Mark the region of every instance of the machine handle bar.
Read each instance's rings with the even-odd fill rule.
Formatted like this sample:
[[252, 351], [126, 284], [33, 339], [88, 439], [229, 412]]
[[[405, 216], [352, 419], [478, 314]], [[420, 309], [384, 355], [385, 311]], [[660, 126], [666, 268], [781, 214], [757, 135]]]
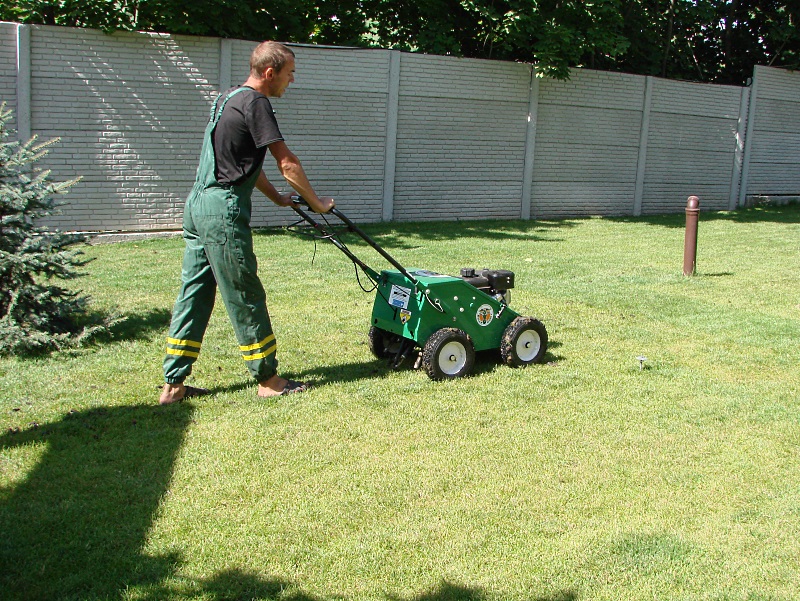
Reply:
[[[347, 226], [348, 230], [358, 235], [377, 252], [402, 274], [416, 285], [419, 283], [398, 261], [387, 252], [374, 240], [349, 219], [345, 214], [335, 207], [329, 211]], [[307, 222], [335, 245], [353, 261], [363, 268], [373, 272], [366, 264], [357, 257], [346, 247], [334, 237], [317, 221], [310, 215], [298, 207], [293, 204], [293, 209]], [[292, 198], [296, 203], [309, 207], [307, 201], [300, 196], [293, 196]]]

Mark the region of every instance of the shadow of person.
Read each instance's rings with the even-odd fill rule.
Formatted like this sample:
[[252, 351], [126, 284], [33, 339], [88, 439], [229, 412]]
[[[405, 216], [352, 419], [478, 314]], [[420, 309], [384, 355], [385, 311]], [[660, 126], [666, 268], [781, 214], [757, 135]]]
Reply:
[[171, 555], [151, 556], [142, 550], [162, 498], [168, 491], [175, 461], [191, 419], [193, 407], [185, 402], [167, 407], [147, 406], [99, 408], [67, 414], [59, 421], [0, 435], [0, 451], [7, 455], [22, 452], [41, 453], [38, 462], [22, 481], [0, 490], [0, 597], [9, 600], [120, 598], [128, 586], [159, 583], [169, 576], [180, 562], [180, 557]]

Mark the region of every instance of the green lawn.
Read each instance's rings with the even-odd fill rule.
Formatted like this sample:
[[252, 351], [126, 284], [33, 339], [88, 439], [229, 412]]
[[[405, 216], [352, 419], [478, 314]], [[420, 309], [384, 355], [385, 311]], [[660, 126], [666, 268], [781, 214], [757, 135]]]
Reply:
[[[101, 310], [117, 309], [129, 317], [112, 343], [43, 358], [0, 360], [0, 599], [229, 599], [435, 601], [538, 601], [677, 599], [737, 600], [800, 599], [800, 205], [701, 215], [697, 277], [682, 277], [683, 217], [375, 225], [365, 228], [404, 264], [451, 274], [466, 266], [514, 270], [513, 309], [542, 319], [551, 337], [545, 364], [515, 370], [501, 365], [493, 354], [480, 355], [472, 378], [436, 383], [408, 367], [394, 373], [371, 356], [366, 341], [373, 296], [360, 291], [350, 262], [330, 244], [314, 244], [274, 229], [256, 235], [256, 248], [278, 339], [283, 374], [315, 383], [310, 393], [266, 401], [257, 399], [220, 301], [190, 383], [213, 388], [213, 395], [163, 408], [156, 404], [169, 313], [178, 287], [182, 240], [175, 238], [86, 247], [88, 276], [76, 282]], [[375, 254], [352, 242], [375, 268], [385, 266]]]

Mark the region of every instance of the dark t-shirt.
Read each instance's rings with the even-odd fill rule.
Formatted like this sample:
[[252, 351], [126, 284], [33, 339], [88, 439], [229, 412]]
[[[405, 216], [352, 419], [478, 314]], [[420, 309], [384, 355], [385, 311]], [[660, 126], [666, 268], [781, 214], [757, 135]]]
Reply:
[[[270, 102], [267, 97], [251, 88], [247, 87], [228, 101], [213, 133], [213, 142], [216, 164], [216, 177], [218, 182], [225, 184], [238, 184], [261, 168], [269, 144], [284, 140], [279, 128]], [[231, 92], [240, 86], [225, 91], [222, 100]]]

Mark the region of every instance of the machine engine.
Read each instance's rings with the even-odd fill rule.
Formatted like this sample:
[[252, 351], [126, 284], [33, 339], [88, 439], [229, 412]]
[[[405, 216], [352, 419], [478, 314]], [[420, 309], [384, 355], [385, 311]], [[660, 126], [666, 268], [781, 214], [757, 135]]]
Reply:
[[476, 288], [489, 295], [506, 304], [510, 303], [510, 291], [514, 286], [514, 272], [506, 270], [498, 270], [482, 269], [477, 271], [473, 268], [462, 268], [460, 271], [460, 278]]

